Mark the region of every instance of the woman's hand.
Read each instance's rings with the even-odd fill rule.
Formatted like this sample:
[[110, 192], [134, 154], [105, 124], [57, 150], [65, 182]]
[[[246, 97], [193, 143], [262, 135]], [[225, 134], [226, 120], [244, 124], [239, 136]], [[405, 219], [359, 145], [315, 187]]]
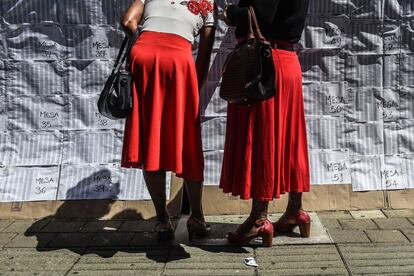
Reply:
[[144, 9], [144, 5], [142, 1], [140, 0], [135, 0], [135, 2], [131, 4], [131, 5], [125, 12], [121, 21], [121, 25], [124, 30], [127, 34], [128, 36], [132, 36], [136, 31], [138, 27], [140, 21], [141, 21]]

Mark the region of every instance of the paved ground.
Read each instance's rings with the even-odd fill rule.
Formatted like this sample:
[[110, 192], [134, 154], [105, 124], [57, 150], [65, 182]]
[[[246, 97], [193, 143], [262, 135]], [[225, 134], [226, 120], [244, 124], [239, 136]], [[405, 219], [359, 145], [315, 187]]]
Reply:
[[[163, 245], [156, 242], [151, 231], [153, 222], [116, 220], [106, 221], [68, 221], [49, 219], [34, 221], [0, 221], [0, 275], [171, 275], [414, 275], [414, 210], [375, 210], [360, 212], [329, 212], [312, 214], [312, 238], [304, 239], [295, 234], [275, 238], [273, 248], [262, 248], [253, 243], [252, 247], [240, 248], [228, 246], [223, 238], [226, 232], [234, 229], [236, 224], [243, 220], [243, 216], [216, 216], [207, 218], [212, 225], [213, 232], [210, 238], [189, 243], [185, 231], [185, 217], [177, 221], [176, 241], [171, 245]], [[246, 266], [243, 262], [245, 257], [254, 257], [258, 264], [257, 268]], [[277, 219], [277, 213], [271, 219]]]

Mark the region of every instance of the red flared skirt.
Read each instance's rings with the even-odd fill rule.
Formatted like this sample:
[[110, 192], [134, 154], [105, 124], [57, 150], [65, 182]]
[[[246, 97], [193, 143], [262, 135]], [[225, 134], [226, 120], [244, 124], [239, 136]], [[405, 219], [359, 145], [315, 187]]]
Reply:
[[194, 61], [191, 50], [191, 44], [182, 37], [172, 34], [153, 32], [143, 32], [131, 50], [130, 56], [131, 60], [131, 68], [134, 80], [133, 91], [133, 111], [126, 121], [121, 166], [126, 167], [141, 168], [147, 171], [165, 170], [174, 172], [180, 177], [195, 181], [202, 181], [204, 165], [202, 150], [199, 108], [199, 97], [197, 77]]
[[285, 192], [307, 192], [310, 188], [310, 180], [306, 128], [302, 88], [302, 74], [300, 65], [296, 52], [282, 50], [273, 50], [274, 61], [276, 68], [277, 96], [266, 101], [247, 106], [228, 104], [226, 137], [220, 185], [224, 193], [231, 193], [243, 199], [254, 199], [268, 201], [278, 197]]

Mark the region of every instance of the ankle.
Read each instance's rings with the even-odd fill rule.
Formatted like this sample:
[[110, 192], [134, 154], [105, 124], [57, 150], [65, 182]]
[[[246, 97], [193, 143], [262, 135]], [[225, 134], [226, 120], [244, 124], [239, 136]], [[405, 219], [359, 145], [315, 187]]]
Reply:
[[190, 214], [189, 219], [193, 219], [197, 221], [204, 222], [205, 222], [204, 215], [202, 214], [192, 214], [194, 213]]
[[188, 217], [193, 218], [195, 218], [201, 220], [205, 221], [204, 220], [204, 214], [202, 208], [196, 208], [196, 210], [191, 209], [190, 216]]
[[245, 222], [246, 223], [249, 225], [253, 226], [260, 225], [268, 219], [267, 216], [260, 216], [258, 217], [248, 217]]
[[169, 213], [162, 213], [164, 214], [156, 215], [156, 220], [160, 222], [170, 222], [170, 217]]
[[285, 212], [289, 214], [297, 214], [304, 210], [303, 209], [301, 205], [297, 206], [299, 205], [294, 205], [290, 206], [288, 205]]

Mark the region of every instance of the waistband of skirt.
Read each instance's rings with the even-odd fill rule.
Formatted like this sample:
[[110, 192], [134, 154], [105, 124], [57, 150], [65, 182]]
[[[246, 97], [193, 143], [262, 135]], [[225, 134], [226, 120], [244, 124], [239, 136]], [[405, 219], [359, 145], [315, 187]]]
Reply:
[[187, 51], [191, 51], [191, 43], [186, 39], [176, 34], [173, 34], [161, 32], [147, 31], [143, 31], [140, 35], [136, 43], [163, 47], [183, 50]]
[[[292, 43], [288, 41], [278, 40], [270, 40], [268, 41], [271, 45], [271, 46], [274, 50], [282, 52], [290, 55], [295, 56], [297, 55], [298, 45], [297, 43]], [[237, 38], [237, 43], [240, 44], [246, 41], [246, 38]]]

